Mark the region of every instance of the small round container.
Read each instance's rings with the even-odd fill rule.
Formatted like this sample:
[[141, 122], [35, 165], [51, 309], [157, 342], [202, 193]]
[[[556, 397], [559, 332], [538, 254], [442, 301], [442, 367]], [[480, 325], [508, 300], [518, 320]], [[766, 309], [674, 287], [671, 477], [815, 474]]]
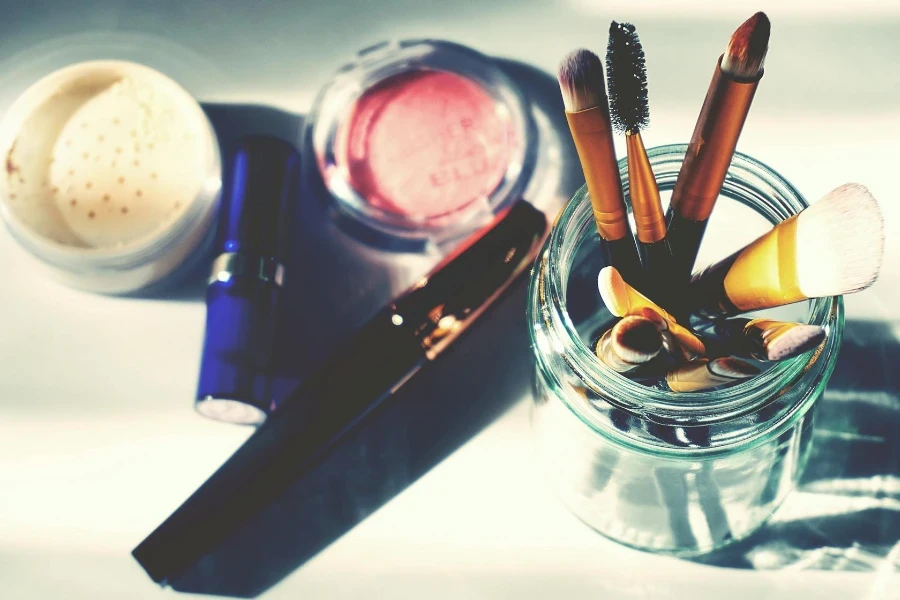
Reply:
[[5, 161], [0, 183], [0, 212], [15, 239], [50, 269], [51, 275], [71, 286], [102, 293], [128, 293], [158, 282], [194, 257], [208, 244], [218, 204], [221, 170], [218, 141], [212, 127], [198, 102], [173, 80], [147, 66], [125, 61], [102, 60], [77, 63], [54, 72], [33, 84], [11, 105], [0, 123], [0, 150]]
[[[732, 385], [702, 392], [676, 394], [634, 382], [600, 364], [589, 345], [593, 334], [613, 320], [602, 304], [596, 286], [597, 271], [605, 265], [586, 190], [582, 188], [564, 209], [551, 233], [531, 280], [528, 313], [536, 364], [536, 387], [533, 426], [538, 454], [551, 484], [568, 507], [583, 521], [610, 539], [639, 549], [685, 555], [704, 553], [746, 537], [765, 523], [799, 479], [808, 456], [816, 404], [834, 368], [843, 327], [843, 305], [840, 297], [818, 299], [784, 308], [777, 317], [825, 326], [828, 336], [819, 348], [788, 361], [776, 363], [758, 376]], [[716, 235], [718, 217], [731, 224], [738, 223], [747, 239], [808, 206], [802, 196], [777, 173], [751, 158], [738, 154], [733, 161], [706, 238]], [[685, 144], [652, 149], [648, 152], [661, 192], [672, 190], [687, 148]], [[627, 189], [627, 168], [623, 159], [619, 168]]]
[[371, 230], [396, 238], [442, 242], [464, 236], [484, 225], [523, 193], [537, 162], [537, 129], [525, 100], [496, 61], [462, 45], [436, 40], [411, 40], [378, 44], [360, 52], [355, 61], [342, 68], [320, 94], [309, 117], [307, 134], [324, 184], [334, 198], [340, 214]]

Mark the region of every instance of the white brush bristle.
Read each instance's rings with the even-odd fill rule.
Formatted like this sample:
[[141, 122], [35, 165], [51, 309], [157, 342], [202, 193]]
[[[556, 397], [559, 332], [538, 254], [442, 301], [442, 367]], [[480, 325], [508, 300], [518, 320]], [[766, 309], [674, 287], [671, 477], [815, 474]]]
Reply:
[[832, 191], [802, 212], [798, 218], [796, 255], [799, 287], [807, 297], [820, 297], [852, 293], [869, 287], [877, 278], [882, 260], [884, 244], [883, 217], [877, 202], [867, 188], [859, 184], [845, 184]]
[[558, 80], [566, 112], [578, 112], [607, 104], [602, 60], [597, 55], [587, 49], [578, 49], [567, 55], [560, 64], [558, 72]]
[[625, 317], [629, 308], [625, 283], [618, 271], [613, 266], [607, 266], [602, 269], [598, 275], [598, 288], [604, 303], [611, 314], [618, 317]]

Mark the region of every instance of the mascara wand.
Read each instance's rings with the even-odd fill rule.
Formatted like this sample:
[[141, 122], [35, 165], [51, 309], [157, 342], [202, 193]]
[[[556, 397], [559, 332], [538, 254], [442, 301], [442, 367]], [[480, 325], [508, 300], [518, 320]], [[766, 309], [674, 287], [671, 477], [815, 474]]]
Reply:
[[671, 308], [678, 295], [673, 285], [673, 258], [666, 235], [666, 225], [659, 192], [640, 132], [649, 124], [649, 106], [645, 59], [643, 49], [633, 25], [612, 21], [610, 28], [606, 60], [611, 116], [614, 127], [625, 134], [626, 140], [630, 195], [636, 226], [637, 244], [647, 282], [644, 291], [648, 297], [667, 308]]

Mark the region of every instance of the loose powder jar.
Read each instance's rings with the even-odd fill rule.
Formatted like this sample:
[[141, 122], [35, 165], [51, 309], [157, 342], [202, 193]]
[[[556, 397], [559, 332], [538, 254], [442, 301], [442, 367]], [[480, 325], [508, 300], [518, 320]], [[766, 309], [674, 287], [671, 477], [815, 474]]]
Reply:
[[2, 213], [12, 234], [28, 250], [50, 267], [53, 275], [74, 286], [105, 293], [123, 293], [143, 288], [167, 276], [200, 249], [214, 220], [220, 184], [220, 162], [217, 139], [200, 105], [183, 89], [166, 76], [143, 65], [121, 61], [91, 61], [66, 67], [38, 81], [21, 95], [0, 122], [0, 148], [6, 161], [0, 184]]

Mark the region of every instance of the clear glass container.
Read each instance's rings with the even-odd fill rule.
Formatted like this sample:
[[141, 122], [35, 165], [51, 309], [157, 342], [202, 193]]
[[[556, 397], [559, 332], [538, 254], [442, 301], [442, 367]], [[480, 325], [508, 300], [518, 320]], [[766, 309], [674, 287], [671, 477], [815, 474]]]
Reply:
[[[583, 187], [561, 212], [532, 274], [528, 305], [528, 316], [536, 367], [533, 427], [538, 457], [553, 488], [569, 509], [588, 525], [613, 540], [639, 549], [683, 555], [701, 554], [748, 536], [764, 524], [797, 482], [808, 457], [816, 404], [834, 368], [843, 327], [843, 303], [840, 297], [818, 299], [779, 309], [777, 318], [823, 325], [828, 334], [821, 347], [788, 361], [776, 363], [754, 378], [726, 387], [701, 392], [677, 394], [632, 381], [600, 364], [592, 350], [590, 341], [613, 321], [597, 291], [597, 274], [606, 262], [586, 191]], [[779, 175], [751, 157], [735, 155], [704, 242], [716, 237], [719, 216], [749, 241], [771, 226], [808, 206], [803, 197]], [[685, 154], [685, 144], [654, 148], [648, 152], [661, 193], [671, 192]], [[623, 158], [619, 166], [627, 198], [627, 169]]]

